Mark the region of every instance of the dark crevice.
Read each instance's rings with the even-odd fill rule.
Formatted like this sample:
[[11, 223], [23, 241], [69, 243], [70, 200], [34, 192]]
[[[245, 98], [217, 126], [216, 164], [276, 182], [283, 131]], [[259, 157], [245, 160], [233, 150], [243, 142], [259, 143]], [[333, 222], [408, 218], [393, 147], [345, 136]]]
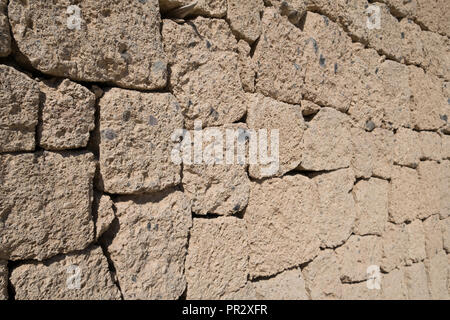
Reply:
[[7, 290], [8, 296], [8, 300], [10, 301], [14, 301], [16, 296], [16, 292], [14, 287], [11, 281], [11, 274], [12, 270], [18, 265], [13, 261], [8, 261], [7, 263], [8, 277]]

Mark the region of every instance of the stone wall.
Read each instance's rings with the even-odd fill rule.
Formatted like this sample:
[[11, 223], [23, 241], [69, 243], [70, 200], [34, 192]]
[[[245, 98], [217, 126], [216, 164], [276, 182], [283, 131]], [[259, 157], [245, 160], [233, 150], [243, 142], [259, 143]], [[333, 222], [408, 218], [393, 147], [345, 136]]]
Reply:
[[[190, 0], [86, 0], [80, 1], [0, 0], [0, 299], [450, 299], [450, 31], [450, 1], [352, 0], [198, 0], [194, 6]], [[181, 137], [193, 136], [194, 149], [204, 155], [217, 145], [195, 147], [195, 135], [234, 132], [249, 156], [252, 138], [247, 133], [262, 130], [279, 133], [277, 169], [268, 171], [265, 163], [249, 161], [250, 157], [231, 163], [174, 161], [173, 156], [180, 144], [173, 134], [181, 130]], [[379, 10], [380, 28], [370, 28], [368, 8]], [[237, 152], [232, 144], [231, 157]]]

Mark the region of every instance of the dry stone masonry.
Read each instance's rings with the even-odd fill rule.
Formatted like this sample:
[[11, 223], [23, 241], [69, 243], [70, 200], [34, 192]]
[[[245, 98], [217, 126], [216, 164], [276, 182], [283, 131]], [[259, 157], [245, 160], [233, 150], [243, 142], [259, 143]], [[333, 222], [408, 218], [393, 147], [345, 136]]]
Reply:
[[84, 1], [0, 0], [0, 300], [41, 299], [121, 300], [126, 299], [450, 299], [450, 2], [446, 0], [334, 0], [132, 0]]

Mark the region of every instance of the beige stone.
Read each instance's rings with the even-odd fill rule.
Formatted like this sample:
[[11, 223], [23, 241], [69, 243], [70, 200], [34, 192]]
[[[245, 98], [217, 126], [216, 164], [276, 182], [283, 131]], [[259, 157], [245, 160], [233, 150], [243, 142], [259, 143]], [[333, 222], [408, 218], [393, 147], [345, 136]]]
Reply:
[[302, 100], [301, 104], [301, 108], [303, 116], [310, 116], [315, 114], [320, 111], [320, 106], [310, 101], [306, 100]]
[[349, 284], [344, 284], [342, 287], [342, 299], [347, 300], [378, 300], [382, 299], [382, 291], [375, 289], [369, 289], [366, 282], [359, 282], [361, 283]]
[[46, 81], [40, 82], [40, 87], [42, 103], [42, 124], [39, 129], [40, 139], [39, 144], [44, 148], [48, 150], [57, 150], [82, 148], [87, 146], [89, 139], [90, 133], [95, 127], [95, 95], [88, 89], [78, 84], [66, 79], [62, 81], [54, 79], [53, 81]]
[[251, 52], [251, 48], [248, 43], [241, 39], [238, 43], [239, 63], [239, 73], [242, 86], [245, 92], [255, 92], [255, 84], [256, 68], [254, 60], [250, 56]]
[[372, 132], [368, 132], [359, 128], [352, 128], [351, 132], [351, 136], [353, 148], [353, 152], [351, 161], [350, 166], [354, 170], [356, 178], [363, 178], [368, 179], [373, 175], [373, 171], [376, 151], [375, 147], [374, 136]]
[[171, 10], [190, 4], [194, 2], [197, 2], [195, 6], [190, 13], [190, 15], [199, 15], [211, 17], [215, 17], [219, 18], [225, 16], [227, 11], [227, 0], [200, 0], [196, 1], [192, 0], [159, 0], [159, 4], [162, 12], [171, 14], [170, 13]]
[[237, 0], [227, 0], [227, 18], [230, 24], [231, 29], [241, 38], [251, 43], [258, 39], [261, 33], [261, 23], [260, 16], [264, 6], [263, 0], [249, 0], [245, 1]]
[[176, 129], [183, 129], [183, 117], [179, 106], [174, 96], [168, 93], [145, 93], [115, 88], [111, 88], [100, 101], [100, 169], [105, 191], [110, 193], [123, 194], [139, 193], [162, 190], [167, 187], [179, 184], [181, 179], [180, 174], [181, 169], [180, 165], [173, 162], [171, 158], [171, 152], [175, 145], [172, 136]]
[[440, 186], [441, 184], [440, 193], [440, 216], [442, 219], [446, 218], [450, 216], [450, 164], [450, 160], [446, 160], [441, 162], [440, 167], [441, 165], [440, 176]]
[[406, 166], [414, 168], [417, 167], [421, 157], [421, 149], [419, 137], [418, 133], [410, 129], [400, 128], [396, 133], [394, 137], [394, 163], [399, 165]]
[[410, 266], [404, 267], [405, 276], [405, 280], [408, 292], [408, 298], [411, 300], [422, 300], [430, 298], [430, 294], [428, 284], [427, 275], [424, 263], [417, 263]]
[[247, 228], [249, 248], [249, 268], [251, 277], [269, 276], [299, 265], [313, 259], [319, 252], [320, 241], [318, 237], [319, 229], [319, 211], [318, 206], [319, 200], [316, 186], [309, 178], [299, 175], [267, 180], [261, 183], [254, 183], [251, 190], [249, 203], [244, 218]]
[[441, 223], [438, 214], [430, 217], [423, 221], [423, 225], [425, 234], [425, 241], [426, 257], [431, 260], [436, 255], [440, 253], [443, 249], [443, 235], [441, 231]]
[[0, 152], [27, 151], [32, 151], [35, 147], [35, 128], [38, 123], [39, 99], [39, 88], [38, 83], [34, 81], [26, 75], [8, 66], [0, 65]]
[[450, 160], [450, 135], [442, 135], [442, 159], [445, 159]]
[[340, 278], [342, 282], [347, 283], [363, 281], [368, 279], [367, 268], [373, 265], [380, 265], [382, 254], [382, 243], [380, 238], [376, 236], [364, 236], [364, 237], [353, 235], [347, 241], [344, 245], [336, 249], [337, 258], [341, 269], [340, 274], [341, 274]]
[[35, 263], [23, 264], [12, 270], [11, 275], [11, 282], [15, 290], [15, 299], [20, 300], [121, 300], [119, 291], [108, 268], [108, 263], [100, 247], [94, 247], [79, 253], [72, 253], [65, 256], [52, 258], [44, 263]]
[[382, 299], [387, 300], [408, 300], [408, 294], [406, 285], [405, 280], [404, 269], [395, 269], [387, 274], [383, 274], [382, 279], [381, 285], [382, 295]]
[[0, 36], [1, 34], [0, 41], [0, 57], [4, 57], [9, 55], [11, 51], [11, 44], [10, 29], [7, 15], [6, 14], [7, 5], [8, 1], [6, 0], [0, 0]]
[[406, 263], [408, 254], [408, 234], [406, 228], [404, 224], [399, 225], [391, 223], [387, 223], [383, 234], [381, 239], [382, 243], [382, 257], [380, 267], [384, 272], [391, 272], [396, 268], [398, 268]]
[[114, 203], [108, 195], [101, 194], [103, 195], [96, 194], [94, 197], [95, 206], [97, 207], [96, 226], [96, 236], [97, 240], [108, 230], [112, 223], [115, 218], [114, 208]]
[[350, 121], [348, 116], [333, 109], [329, 108], [322, 108], [312, 121], [308, 123], [308, 128], [305, 132], [303, 138], [303, 152], [301, 164], [301, 168], [305, 170], [319, 171], [324, 170], [332, 170], [349, 167], [351, 162], [352, 157], [351, 126]]
[[423, 219], [435, 214], [440, 214], [440, 197], [442, 185], [441, 184], [441, 171], [442, 167], [439, 163], [432, 161], [422, 161], [418, 166], [417, 170], [419, 177], [419, 188], [418, 188], [420, 196], [419, 218]]
[[372, 234], [381, 236], [383, 234], [388, 218], [388, 195], [389, 185], [388, 181], [375, 178], [371, 178], [369, 181], [362, 180], [357, 183], [353, 189], [353, 194], [355, 198], [357, 213], [357, 220], [355, 226], [355, 234], [364, 235]]
[[243, 117], [246, 111], [246, 100], [239, 75], [236, 71], [239, 67], [239, 55], [237, 51], [237, 43], [227, 23], [222, 20], [199, 17], [192, 21], [196, 29], [187, 24], [178, 24], [170, 20], [164, 20], [162, 31], [165, 49], [171, 66], [170, 89], [179, 101], [186, 119], [186, 125], [187, 129], [193, 129], [195, 120], [200, 120], [204, 126], [217, 126], [238, 121]]
[[192, 225], [190, 204], [187, 198], [178, 190], [169, 194], [157, 194], [145, 196], [139, 198], [129, 197], [119, 198], [115, 205], [117, 209], [117, 215], [119, 226], [116, 234], [107, 248], [116, 269], [118, 279], [124, 299], [178, 299], [186, 289], [186, 281], [184, 271], [184, 266], [187, 249], [189, 229]]
[[43, 260], [58, 254], [85, 249], [94, 239], [94, 227], [91, 215], [92, 192], [92, 181], [95, 171], [95, 166], [92, 155], [88, 153], [60, 153], [42, 152], [44, 153], [9, 155], [0, 156], [1, 169], [0, 178], [3, 182], [0, 186], [0, 259], [11, 260], [23, 260], [30, 259]]
[[[74, 4], [67, 0], [56, 3], [36, 0], [26, 2], [14, 1], [9, 2], [8, 12], [14, 38], [21, 53], [25, 55], [33, 67], [44, 73], [60, 77], [67, 77], [73, 80], [103, 82], [112, 82], [122, 87], [140, 89], [156, 89], [165, 87], [167, 80], [167, 62], [163, 49], [159, 30], [161, 21], [159, 13], [157, 0], [151, 0], [144, 3], [130, 0], [111, 3], [92, 0], [77, 4], [81, 21], [76, 16], [76, 10], [68, 14], [68, 7]], [[78, 20], [80, 28], [75, 27]]]
[[352, 232], [356, 220], [357, 212], [354, 199], [351, 193], [355, 180], [354, 172], [350, 169], [349, 168], [318, 175], [311, 180], [317, 185], [319, 200], [319, 213], [318, 217], [319, 223], [319, 231], [317, 236], [321, 242], [321, 247], [332, 248], [340, 245], [348, 239]]
[[425, 233], [422, 222], [422, 221], [418, 219], [405, 226], [408, 237], [407, 259], [405, 263], [410, 264], [415, 263], [423, 261], [426, 257], [425, 242]]
[[[248, 96], [249, 102], [246, 122], [250, 130], [255, 130], [258, 137], [258, 164], [250, 164], [249, 171], [250, 176], [257, 179], [276, 176], [281, 176], [290, 171], [297, 168], [301, 161], [303, 151], [302, 144], [302, 140], [306, 126], [299, 105], [290, 105], [259, 94]], [[261, 144], [260, 141], [264, 137], [262, 130], [266, 130], [265, 132], [267, 139], [267, 155], [270, 159], [275, 156], [276, 160], [265, 164], [262, 155], [265, 151], [260, 149]], [[278, 147], [279, 155], [272, 155], [272, 144], [277, 142], [272, 140], [272, 135], [278, 133], [279, 139]], [[280, 163], [276, 163], [277, 159]], [[256, 143], [256, 137], [254, 139]]]
[[446, 219], [441, 221], [442, 230], [443, 234], [443, 242], [444, 248], [447, 253], [450, 253], [450, 218], [446, 218]]
[[440, 251], [440, 252], [430, 259], [425, 260], [425, 266], [427, 271], [429, 287], [430, 291], [431, 298], [435, 300], [449, 300], [449, 293], [447, 289], [448, 274], [445, 271], [448, 266], [448, 261], [447, 256], [444, 251]]
[[289, 270], [275, 276], [275, 277], [265, 280], [261, 280], [257, 281], [253, 284], [256, 292], [256, 298], [259, 300], [309, 300], [308, 294], [305, 288], [305, 282], [300, 269], [292, 269], [294, 270]]
[[440, 161], [442, 158], [442, 139], [437, 133], [425, 131], [419, 132], [419, 141], [421, 149], [421, 159], [426, 160], [431, 160]]
[[373, 153], [373, 176], [379, 177], [387, 179], [391, 177], [391, 173], [393, 166], [394, 133], [390, 131], [383, 129], [376, 128], [373, 132], [375, 149]]
[[420, 203], [419, 180], [416, 170], [404, 167], [394, 166], [392, 173], [392, 178], [389, 193], [389, 216], [391, 222], [400, 223], [407, 221], [413, 221], [419, 214]]
[[8, 289], [7, 291], [8, 285], [8, 271], [7, 262], [5, 261], [0, 261], [0, 301], [3, 300], [7, 300], [8, 298]]
[[327, 249], [320, 252], [318, 256], [301, 271], [304, 277], [307, 290], [310, 294], [311, 299], [316, 300], [320, 299], [321, 300], [341, 299], [342, 295], [343, 286], [340, 280], [340, 265], [334, 251], [330, 249]]
[[222, 217], [214, 219], [204, 219], [200, 218], [194, 219], [193, 227], [190, 234], [188, 253], [186, 260], [187, 299], [223, 299], [225, 295], [235, 292], [244, 287], [246, 284], [248, 272], [248, 258], [247, 235], [246, 227], [244, 221], [234, 217]]

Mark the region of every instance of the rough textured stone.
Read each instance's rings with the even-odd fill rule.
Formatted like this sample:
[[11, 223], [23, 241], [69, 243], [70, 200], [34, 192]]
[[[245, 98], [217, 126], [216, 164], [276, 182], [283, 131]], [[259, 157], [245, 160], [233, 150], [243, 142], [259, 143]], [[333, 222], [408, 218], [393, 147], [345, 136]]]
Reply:
[[241, 38], [251, 43], [258, 39], [261, 33], [261, 22], [260, 17], [262, 10], [263, 12], [264, 5], [262, 0], [250, 0], [246, 1], [236, 0], [227, 0], [228, 11], [227, 12], [227, 17], [230, 23], [231, 29]]
[[0, 57], [4, 57], [9, 55], [11, 51], [11, 44], [10, 29], [7, 15], [6, 14], [7, 4], [8, 0], [0, 0], [0, 36], [1, 34], [0, 41]]
[[408, 235], [404, 224], [398, 225], [390, 223], [386, 223], [386, 227], [381, 239], [382, 243], [382, 257], [380, 267], [384, 272], [392, 272], [394, 269], [404, 265], [406, 263], [408, 252]]
[[108, 229], [111, 225], [115, 217], [114, 209], [113, 208], [114, 204], [110, 197], [106, 195], [100, 195], [96, 194], [94, 198], [94, 201], [97, 208], [96, 224], [96, 235], [97, 239], [101, 237]]
[[408, 298], [411, 300], [421, 300], [430, 298], [430, 294], [428, 284], [427, 276], [425, 266], [423, 263], [417, 263], [410, 266], [404, 268], [405, 276], [405, 280], [408, 292]]
[[[247, 166], [244, 164], [239, 164], [236, 158], [231, 165], [226, 162], [226, 151], [224, 148], [222, 163], [206, 164], [183, 164], [183, 185], [184, 193], [192, 200], [192, 211], [196, 214], [204, 215], [209, 214], [230, 215], [235, 214], [245, 209], [248, 203], [250, 188], [250, 181], [246, 172]], [[232, 130], [233, 136], [237, 139], [234, 139], [234, 146], [239, 143], [239, 130], [246, 130], [245, 125], [235, 125], [218, 128], [207, 128], [203, 130], [203, 137], [206, 139], [209, 135], [208, 130], [217, 130], [223, 139], [224, 146], [226, 143], [227, 129]], [[215, 149], [215, 143], [210, 140], [208, 141], [203, 141], [203, 153], [208, 148]], [[223, 148], [220, 144], [219, 148]]]
[[406, 285], [405, 281], [405, 277], [403, 269], [397, 269], [392, 271], [387, 274], [383, 274], [381, 286], [382, 294], [382, 298], [386, 300], [404, 300], [408, 299], [408, 294]]
[[42, 124], [39, 129], [40, 139], [39, 144], [44, 148], [48, 150], [56, 150], [82, 148], [87, 146], [89, 139], [90, 133], [95, 127], [94, 121], [95, 111], [95, 95], [88, 89], [78, 84], [66, 79], [62, 81], [56, 79], [52, 81], [44, 81], [40, 83], [42, 110]]
[[5, 261], [0, 261], [0, 300], [7, 300], [8, 298], [8, 293], [7, 289], [8, 283], [8, 271], [7, 262]]
[[246, 285], [248, 270], [248, 259], [246, 227], [244, 221], [233, 217], [222, 217], [214, 219], [194, 219], [193, 227], [190, 234], [188, 254], [186, 259], [187, 299], [221, 299], [226, 295], [237, 291]]
[[100, 101], [100, 168], [104, 186], [104, 190], [111, 193], [126, 194], [161, 190], [167, 187], [175, 185], [181, 182], [180, 173], [181, 169], [180, 165], [174, 163], [171, 159], [171, 152], [176, 143], [171, 138], [174, 131], [183, 128], [183, 118], [178, 104], [175, 98], [170, 93], [148, 93], [112, 88], [104, 96]]
[[441, 166], [437, 162], [431, 161], [424, 161], [419, 164], [417, 170], [419, 177], [419, 184], [418, 188], [420, 196], [419, 218], [423, 219], [435, 214], [440, 214], [440, 197], [442, 188], [441, 181]]
[[382, 291], [375, 289], [370, 290], [367, 286], [367, 282], [359, 282], [361, 283], [349, 284], [344, 284], [342, 287], [342, 299], [349, 300], [377, 300], [382, 299]]
[[394, 149], [394, 135], [391, 131], [387, 130], [381, 129], [376, 128], [373, 132], [375, 149], [373, 153], [373, 175], [379, 177], [387, 179], [391, 177], [391, 173], [393, 165], [393, 154], [392, 150]]
[[303, 116], [310, 116], [315, 114], [320, 111], [320, 106], [310, 101], [306, 100], [302, 100], [301, 104], [301, 108]]
[[266, 276], [272, 275], [291, 267], [297, 266], [312, 259], [318, 254], [320, 242], [317, 236], [319, 231], [319, 212], [318, 205], [319, 201], [315, 184], [309, 179], [301, 175], [270, 179], [260, 184], [256, 183], [252, 185], [249, 203], [244, 218], [247, 228], [249, 247], [249, 268], [251, 277]]
[[21, 53], [25, 55], [33, 67], [47, 74], [83, 81], [112, 82], [123, 87], [141, 89], [155, 89], [165, 87], [167, 80], [167, 64], [162, 45], [159, 30], [161, 24], [157, 0], [152, 0], [143, 2], [130, 0], [108, 3], [91, 0], [78, 3], [81, 20], [79, 30], [70, 25], [71, 17], [77, 14], [67, 14], [68, 7], [74, 3], [66, 0], [57, 3], [40, 0], [32, 0], [27, 2], [10, 1], [8, 9], [12, 32]]
[[86, 248], [94, 239], [94, 228], [91, 215], [92, 189], [92, 181], [95, 171], [95, 167], [92, 154], [86, 153], [56, 153], [45, 152], [34, 154], [6, 155], [0, 156], [0, 179], [2, 183], [0, 187], [0, 259], [11, 260], [19, 260], [32, 259], [42, 260], [61, 253], [65, 253]]
[[253, 285], [256, 292], [256, 298], [259, 300], [306, 300], [309, 298], [305, 287], [305, 282], [300, 269], [292, 269], [284, 272], [270, 279], [257, 281]]
[[319, 175], [313, 178], [313, 182], [316, 183], [319, 197], [319, 233], [317, 235], [321, 242], [321, 247], [335, 247], [345, 242], [351, 234], [353, 229], [357, 214], [354, 199], [351, 193], [355, 180], [354, 172], [350, 169], [345, 169]]
[[382, 254], [382, 244], [380, 238], [376, 236], [366, 236], [362, 237], [358, 236], [351, 236], [347, 242], [342, 246], [336, 249], [336, 252], [341, 270], [340, 280], [345, 283], [367, 280], [368, 277], [367, 272], [367, 268], [372, 265], [380, 265]]
[[450, 164], [450, 160], [446, 160], [441, 162], [440, 167], [441, 165], [440, 178], [441, 176], [440, 183], [441, 187], [440, 192], [441, 195], [440, 200], [440, 216], [442, 219], [446, 218], [450, 216]]
[[392, 178], [389, 193], [389, 217], [391, 222], [400, 223], [407, 221], [413, 221], [418, 216], [420, 204], [420, 193], [418, 189], [419, 179], [416, 170], [404, 167], [394, 166], [392, 173]]
[[[239, 74], [237, 70], [239, 65], [239, 56], [237, 52], [237, 43], [227, 23], [222, 20], [198, 17], [189, 24], [180, 25], [170, 20], [164, 20], [162, 33], [164, 41], [164, 46], [169, 60], [171, 73], [170, 82], [170, 88], [181, 104], [186, 121], [187, 128], [192, 129], [194, 125], [194, 120], [201, 120], [204, 126], [215, 126], [235, 122], [244, 116], [246, 109], [246, 101]], [[195, 30], [191, 25], [195, 25]]]
[[272, 135], [272, 130], [278, 130], [279, 138], [279, 161], [278, 168], [275, 168], [273, 161], [266, 165], [261, 163], [261, 154], [265, 151], [258, 149], [259, 157], [258, 164], [250, 164], [249, 171], [250, 176], [258, 179], [275, 176], [280, 176], [298, 167], [301, 161], [303, 151], [302, 144], [302, 140], [306, 126], [301, 111], [300, 106], [283, 103], [264, 96], [260, 94], [249, 95], [248, 111], [246, 121], [249, 129], [256, 130], [258, 135], [258, 142], [261, 138], [261, 134], [260, 130], [263, 129], [267, 131], [267, 151], [273, 150], [269, 146], [274, 143], [271, 139]]
[[447, 289], [448, 274], [445, 271], [448, 266], [448, 262], [447, 255], [442, 250], [432, 258], [425, 261], [425, 266], [427, 271], [429, 287], [430, 291], [431, 298], [437, 300], [449, 300], [449, 293]]
[[426, 255], [428, 259], [432, 259], [432, 258], [443, 250], [443, 237], [442, 232], [438, 232], [441, 230], [441, 223], [438, 215], [434, 215], [424, 220], [423, 224], [425, 235], [425, 243]]
[[406, 226], [406, 232], [408, 236], [408, 245], [406, 259], [407, 257], [406, 263], [409, 264], [420, 262], [424, 260], [426, 256], [425, 245], [425, 233], [422, 222], [421, 220], [415, 220]]
[[444, 248], [447, 253], [450, 253], [450, 218], [447, 218], [441, 222], [443, 234], [443, 242]]
[[320, 299], [341, 299], [342, 295], [342, 284], [340, 280], [340, 266], [334, 251], [329, 249], [327, 249], [320, 252], [318, 256], [301, 271], [304, 276], [307, 290], [310, 294], [311, 299], [315, 300]]
[[[15, 299], [21, 300], [118, 300], [121, 298], [120, 293], [117, 287], [114, 283], [112, 276], [108, 268], [108, 263], [100, 247], [93, 247], [92, 249], [77, 253], [72, 253], [65, 256], [52, 258], [44, 263], [36, 263], [24, 264], [14, 269], [11, 274], [11, 282], [15, 290]], [[79, 288], [77, 288], [77, 278], [79, 275]]]
[[117, 216], [119, 225], [116, 231], [116, 235], [108, 246], [108, 251], [116, 269], [118, 279], [124, 299], [179, 299], [186, 287], [186, 281], [184, 273], [184, 266], [187, 249], [188, 235], [192, 222], [190, 204], [187, 198], [179, 191], [168, 194], [159, 194], [146, 196], [138, 198], [129, 197], [119, 198], [115, 205], [117, 209]]
[[305, 170], [319, 171], [324, 170], [331, 170], [349, 167], [352, 157], [351, 125], [348, 116], [333, 109], [329, 108], [322, 108], [312, 121], [308, 123], [309, 128], [305, 131], [303, 139], [303, 152], [301, 164], [301, 168]]
[[421, 149], [421, 160], [433, 160], [438, 161], [442, 159], [442, 140], [440, 136], [436, 133], [432, 132], [423, 131], [419, 133], [419, 141]]
[[394, 163], [399, 165], [406, 166], [414, 168], [417, 167], [421, 157], [421, 147], [418, 133], [412, 130], [401, 128], [395, 133], [394, 139]]
[[250, 56], [251, 52], [251, 48], [248, 43], [243, 40], [238, 41], [239, 65], [239, 72], [240, 78], [243, 88], [245, 92], [255, 92], [255, 84], [256, 68], [254, 60]]
[[357, 220], [355, 226], [355, 233], [361, 235], [373, 234], [381, 236], [384, 231], [388, 218], [388, 197], [389, 183], [384, 180], [373, 178], [367, 181], [363, 180], [359, 181], [353, 188], [353, 194], [355, 198], [357, 213]]
[[39, 99], [39, 88], [38, 83], [29, 78], [28, 76], [8, 66], [0, 65], [0, 152], [25, 151], [29, 151], [34, 150], [35, 144], [35, 128], [38, 123]]
[[[190, 14], [195, 15], [201, 15], [211, 17], [225, 17], [227, 10], [227, 0], [198, 0], [197, 3]], [[194, 0], [159, 0], [159, 3], [162, 13], [169, 12], [174, 9], [183, 6], [191, 4]]]
[[442, 135], [442, 159], [449, 159], [450, 161], [450, 135]]

